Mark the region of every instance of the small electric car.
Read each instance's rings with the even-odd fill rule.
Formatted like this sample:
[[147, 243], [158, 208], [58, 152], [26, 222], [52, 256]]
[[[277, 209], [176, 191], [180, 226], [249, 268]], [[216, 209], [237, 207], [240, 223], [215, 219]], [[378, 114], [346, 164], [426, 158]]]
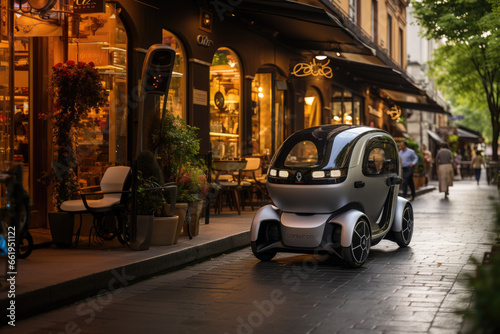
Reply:
[[336, 254], [352, 267], [360, 267], [365, 263], [371, 247], [384, 238], [394, 241], [401, 247], [407, 247], [411, 240], [414, 226], [412, 204], [407, 200], [398, 196], [399, 186], [402, 182], [402, 171], [396, 142], [387, 132], [370, 127], [346, 125], [327, 125], [302, 130], [291, 135], [282, 145], [272, 159], [267, 175], [267, 188], [274, 205], [267, 205], [258, 210], [254, 217], [251, 228], [251, 245], [254, 256], [263, 261], [270, 261], [278, 252], [317, 253]]

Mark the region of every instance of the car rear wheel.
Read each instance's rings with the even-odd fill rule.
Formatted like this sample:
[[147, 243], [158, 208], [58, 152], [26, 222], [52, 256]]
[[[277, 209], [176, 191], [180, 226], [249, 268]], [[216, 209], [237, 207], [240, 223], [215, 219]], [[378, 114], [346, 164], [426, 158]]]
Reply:
[[357, 222], [354, 229], [350, 247], [342, 247], [342, 255], [345, 262], [350, 266], [356, 268], [361, 267], [365, 262], [368, 256], [370, 250], [371, 242], [371, 237], [370, 228], [368, 222], [365, 218], [360, 218]]
[[407, 204], [406, 205], [403, 211], [402, 220], [402, 229], [398, 232], [394, 232], [394, 239], [400, 247], [407, 247], [411, 241], [414, 227], [413, 211], [411, 205]]
[[277, 251], [276, 250], [258, 251], [259, 247], [257, 243], [258, 242], [251, 242], [251, 245], [252, 251], [255, 257], [260, 260], [266, 262], [272, 260], [277, 253]]

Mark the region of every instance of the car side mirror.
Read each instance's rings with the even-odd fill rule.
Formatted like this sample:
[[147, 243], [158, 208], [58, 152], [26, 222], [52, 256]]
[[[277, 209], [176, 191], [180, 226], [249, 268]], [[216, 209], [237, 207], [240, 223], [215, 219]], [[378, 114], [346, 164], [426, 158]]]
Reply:
[[397, 176], [391, 176], [386, 178], [386, 182], [387, 186], [392, 186], [402, 184], [403, 180], [401, 177]]

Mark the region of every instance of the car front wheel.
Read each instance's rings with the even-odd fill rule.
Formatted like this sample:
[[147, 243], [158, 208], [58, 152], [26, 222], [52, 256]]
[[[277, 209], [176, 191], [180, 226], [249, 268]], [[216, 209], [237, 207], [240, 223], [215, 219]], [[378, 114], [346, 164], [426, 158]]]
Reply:
[[350, 246], [342, 248], [342, 255], [345, 262], [350, 266], [356, 268], [361, 267], [365, 262], [368, 256], [370, 250], [371, 242], [371, 237], [370, 228], [368, 222], [365, 218], [360, 218], [355, 225]]

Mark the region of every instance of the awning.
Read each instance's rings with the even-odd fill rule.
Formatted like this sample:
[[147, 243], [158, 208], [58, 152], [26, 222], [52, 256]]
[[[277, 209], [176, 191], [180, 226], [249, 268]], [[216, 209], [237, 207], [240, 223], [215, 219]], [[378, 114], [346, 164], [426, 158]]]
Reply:
[[332, 58], [330, 65], [334, 73], [337, 71], [341, 71], [355, 81], [364, 83], [379, 91], [379, 95], [383, 98], [394, 103], [402, 108], [413, 109], [438, 113], [449, 114], [423, 90], [416, 86], [406, 74], [395, 69], [389, 66], [379, 65], [351, 61], [339, 58]]
[[428, 135], [433, 139], [439, 143], [445, 142], [444, 141], [439, 135], [434, 132], [430, 130], [427, 130]]
[[[346, 27], [342, 24], [340, 20], [322, 8], [294, 1], [284, 0], [245, 0], [235, 7], [231, 15], [223, 19], [238, 20], [279, 40], [298, 49], [307, 50], [333, 50], [345, 53], [353, 53], [374, 56], [375, 50], [362, 42]], [[375, 57], [370, 57], [375, 61], [382, 62]]]
[[481, 136], [475, 134], [460, 128], [457, 129], [457, 134], [459, 138], [459, 140], [471, 142], [475, 143], [479, 143], [483, 141], [482, 140]]

